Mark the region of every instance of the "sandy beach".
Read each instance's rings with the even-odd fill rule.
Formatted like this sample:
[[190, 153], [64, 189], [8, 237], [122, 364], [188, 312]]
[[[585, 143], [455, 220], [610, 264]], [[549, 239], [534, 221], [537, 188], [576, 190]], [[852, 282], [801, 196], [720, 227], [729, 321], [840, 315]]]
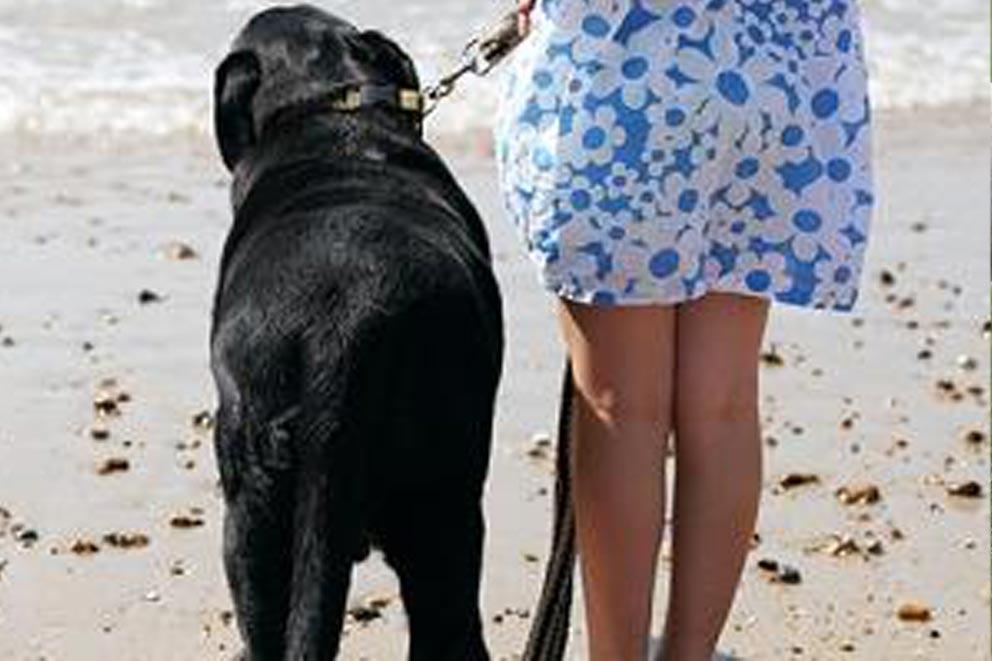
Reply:
[[[15, 661], [228, 659], [238, 644], [220, 558], [221, 507], [209, 433], [195, 416], [214, 405], [207, 363], [208, 318], [220, 247], [228, 227], [227, 178], [207, 137], [75, 142], [7, 136], [0, 144], [0, 477], [0, 658]], [[859, 310], [846, 317], [776, 306], [768, 332], [763, 372], [764, 488], [756, 541], [719, 651], [729, 658], [751, 660], [810, 659], [985, 661], [990, 655], [989, 506], [989, 132], [987, 107], [878, 115], [875, 127], [878, 200]], [[488, 527], [483, 595], [487, 638], [495, 659], [515, 659], [523, 647], [547, 552], [553, 458], [537, 442], [554, 428], [562, 356], [550, 305], [503, 211], [485, 137], [436, 141], [488, 223], [507, 311], [508, 346], [486, 502]], [[403, 659], [406, 628], [395, 581], [375, 558], [357, 571], [342, 659]], [[669, 540], [666, 529], [653, 628], [660, 633], [667, 596]], [[584, 659], [583, 621], [576, 608], [571, 658]], [[761, 568], [778, 562], [780, 573]]]

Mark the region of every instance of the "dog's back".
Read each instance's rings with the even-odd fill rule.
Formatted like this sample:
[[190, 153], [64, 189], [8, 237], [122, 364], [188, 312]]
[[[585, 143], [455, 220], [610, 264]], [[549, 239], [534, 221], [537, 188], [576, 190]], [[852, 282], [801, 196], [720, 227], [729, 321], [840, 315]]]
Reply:
[[[480, 502], [488, 465], [493, 409], [503, 352], [501, 304], [480, 219], [439, 158], [414, 135], [400, 130], [401, 122], [372, 116], [311, 117], [256, 133], [251, 149], [222, 149], [235, 154], [235, 223], [225, 248], [214, 311], [212, 363], [220, 398], [216, 444], [227, 506], [224, 557], [250, 659], [329, 658], [337, 651], [351, 566], [376, 542], [399, 575], [411, 630], [411, 659], [486, 659], [477, 602], [484, 527]], [[226, 73], [243, 86], [245, 74], [229, 67]], [[218, 104], [239, 94], [220, 88]]]

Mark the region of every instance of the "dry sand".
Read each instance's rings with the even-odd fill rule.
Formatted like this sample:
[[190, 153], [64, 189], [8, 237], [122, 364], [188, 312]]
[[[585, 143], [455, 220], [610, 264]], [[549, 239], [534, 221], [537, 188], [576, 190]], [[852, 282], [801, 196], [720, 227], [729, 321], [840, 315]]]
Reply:
[[[227, 658], [237, 643], [220, 562], [220, 507], [209, 435], [193, 427], [192, 416], [213, 404], [206, 363], [208, 315], [219, 249], [227, 227], [226, 178], [207, 142], [192, 138], [102, 145], [8, 140], [0, 146], [0, 408], [0, 658], [14, 660], [178, 660]], [[765, 483], [758, 535], [720, 650], [730, 658], [987, 660], [989, 654], [989, 355], [983, 328], [989, 317], [989, 138], [985, 108], [878, 117], [879, 200], [859, 311], [848, 317], [776, 307], [768, 333], [767, 350], [782, 360], [763, 368]], [[554, 429], [561, 356], [549, 300], [540, 290], [496, 195], [494, 167], [479, 145], [442, 147], [489, 223], [507, 308], [509, 346], [487, 500], [488, 524], [484, 594], [487, 635], [496, 659], [512, 659], [522, 646], [546, 554], [552, 460], [530, 457], [534, 435]], [[401, 659], [405, 648], [405, 625], [393, 580], [375, 560], [358, 570], [351, 600], [356, 607], [382, 598], [369, 622], [349, 621], [343, 659]], [[129, 396], [104, 405], [121, 413], [103, 423], [109, 437], [93, 439], [93, 395], [109, 377]], [[843, 505], [834, 492], [845, 485], [875, 485], [881, 498], [875, 503]], [[799, 584], [775, 582], [757, 564], [767, 558], [799, 569]], [[655, 631], [660, 631], [667, 595], [667, 533], [656, 599]], [[929, 608], [929, 621], [901, 622], [896, 611], [909, 601]], [[199, 257], [179, 261], [165, 254], [173, 240], [193, 246]], [[978, 498], [948, 495], [948, 486], [973, 480], [982, 487]], [[819, 481], [783, 490], [779, 482], [791, 473], [814, 473]], [[573, 658], [583, 658], [581, 617], [576, 617]], [[162, 299], [141, 304], [141, 291], [156, 292]]]

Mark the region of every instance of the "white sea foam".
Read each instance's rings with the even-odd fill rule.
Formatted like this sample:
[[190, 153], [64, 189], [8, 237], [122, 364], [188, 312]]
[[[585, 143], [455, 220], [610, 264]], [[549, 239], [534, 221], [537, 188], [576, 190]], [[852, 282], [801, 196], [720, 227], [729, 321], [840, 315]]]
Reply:
[[[0, 0], [0, 108], [0, 132], [101, 134], [123, 132], [160, 134], [209, 132], [212, 71], [237, 27], [253, 12], [272, 3], [261, 0], [228, 0], [208, 3], [193, 0]], [[863, 5], [875, 108], [903, 108], [984, 102], [989, 99], [989, 5], [983, 0], [866, 0]], [[325, 0], [316, 4], [350, 16], [361, 25], [378, 27], [391, 35], [412, 53], [426, 82], [451, 63], [463, 39], [506, 5], [495, 0], [423, 0], [401, 3], [390, 0]], [[445, 133], [487, 128], [497, 103], [498, 81], [472, 81], [441, 109], [434, 124]]]

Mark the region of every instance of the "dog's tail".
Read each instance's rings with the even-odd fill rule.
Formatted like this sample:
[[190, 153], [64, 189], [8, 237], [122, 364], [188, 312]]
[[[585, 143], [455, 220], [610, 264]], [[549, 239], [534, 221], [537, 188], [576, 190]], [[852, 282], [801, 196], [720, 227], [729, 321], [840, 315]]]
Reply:
[[572, 601], [574, 569], [576, 553], [574, 514], [571, 495], [570, 444], [571, 420], [574, 392], [571, 364], [570, 360], [566, 365], [562, 388], [558, 429], [553, 539], [541, 595], [524, 655], [522, 661], [558, 661], [563, 659], [568, 640]]

